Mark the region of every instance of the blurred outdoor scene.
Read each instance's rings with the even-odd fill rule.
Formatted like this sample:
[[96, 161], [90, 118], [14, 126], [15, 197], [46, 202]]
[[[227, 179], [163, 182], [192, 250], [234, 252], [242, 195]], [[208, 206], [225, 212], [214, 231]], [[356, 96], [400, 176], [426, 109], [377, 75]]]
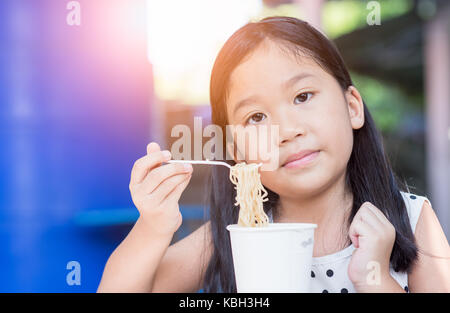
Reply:
[[[0, 241], [3, 251], [0, 257], [0, 292], [96, 292], [107, 258], [130, 230], [139, 215], [129, 194], [129, 180], [133, 163], [146, 154], [146, 145], [152, 141], [158, 142], [162, 149], [169, 149], [176, 139], [170, 133], [176, 124], [190, 125], [194, 136], [202, 137], [202, 129], [194, 127], [194, 117], [202, 117], [202, 128], [210, 123], [209, 80], [214, 59], [227, 38], [243, 24], [270, 16], [283, 15], [304, 19], [321, 30], [334, 41], [351, 72], [351, 76], [383, 135], [386, 150], [397, 176], [409, 186], [410, 192], [429, 197], [448, 239], [450, 232], [450, 2], [443, 0], [174, 0], [84, 0], [76, 1], [54, 0], [1, 0], [0, 5], [0, 163]], [[194, 174], [180, 201], [183, 224], [174, 237], [174, 243], [202, 225], [207, 217], [205, 202], [209, 166], [194, 165]], [[81, 284], [70, 285], [66, 278], [71, 269], [70, 261], [76, 261], [81, 270]]]

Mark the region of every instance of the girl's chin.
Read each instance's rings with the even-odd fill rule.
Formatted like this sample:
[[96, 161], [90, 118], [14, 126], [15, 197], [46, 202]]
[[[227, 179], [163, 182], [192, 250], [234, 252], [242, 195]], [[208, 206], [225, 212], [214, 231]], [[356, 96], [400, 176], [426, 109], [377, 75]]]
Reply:
[[[282, 170], [272, 171], [270, 174], [261, 174], [261, 180], [263, 184], [268, 187], [275, 192], [280, 193], [299, 194], [306, 193], [310, 193], [317, 189], [321, 189], [321, 186], [323, 186], [323, 176], [312, 173], [313, 175], [304, 174], [304, 175], [297, 174], [295, 175], [291, 173], [288, 174]], [[263, 182], [271, 182], [266, 184]], [[277, 192], [277, 190], [281, 192]]]
[[[305, 171], [292, 171], [281, 168], [268, 174], [268, 172], [265, 174], [261, 174], [261, 181], [270, 181], [272, 186], [271, 190], [275, 189], [284, 191], [289, 190], [289, 193], [301, 194], [304, 193], [310, 193], [322, 187], [327, 178], [322, 175], [325, 174], [321, 171], [315, 171], [311, 170]], [[276, 187], [272, 185], [278, 185]]]

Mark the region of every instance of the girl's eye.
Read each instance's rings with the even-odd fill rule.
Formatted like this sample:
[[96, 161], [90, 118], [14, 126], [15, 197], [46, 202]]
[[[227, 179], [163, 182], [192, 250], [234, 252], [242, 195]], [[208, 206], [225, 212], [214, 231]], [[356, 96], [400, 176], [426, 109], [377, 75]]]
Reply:
[[305, 92], [297, 95], [294, 100], [294, 103], [296, 102], [295, 100], [299, 99], [297, 100], [300, 101], [295, 104], [306, 102], [312, 97], [313, 93], [311, 92]]
[[[265, 114], [261, 113], [256, 113], [252, 115], [247, 119], [246, 124], [249, 124], [250, 121], [250, 125], [251, 124], [257, 123], [265, 119]], [[255, 123], [251, 123], [252, 120]]]

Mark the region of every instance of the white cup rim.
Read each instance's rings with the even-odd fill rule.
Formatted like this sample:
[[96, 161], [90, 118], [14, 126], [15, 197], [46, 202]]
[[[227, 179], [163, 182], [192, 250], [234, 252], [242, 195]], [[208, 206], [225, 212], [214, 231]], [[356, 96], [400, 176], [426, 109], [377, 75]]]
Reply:
[[243, 226], [236, 224], [231, 224], [226, 227], [227, 231], [248, 232], [263, 232], [284, 231], [288, 231], [292, 230], [296, 231], [313, 229], [317, 228], [317, 224], [307, 223], [270, 223], [266, 226], [256, 227], [249, 227]]

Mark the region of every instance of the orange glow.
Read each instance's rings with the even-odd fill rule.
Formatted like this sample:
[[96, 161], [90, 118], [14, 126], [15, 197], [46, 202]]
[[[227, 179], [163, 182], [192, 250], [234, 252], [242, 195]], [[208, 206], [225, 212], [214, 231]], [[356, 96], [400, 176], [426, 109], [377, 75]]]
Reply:
[[210, 73], [216, 55], [227, 38], [235, 31], [246, 23], [262, 9], [262, 0], [194, 0], [190, 1], [182, 0], [147, 0], [148, 55], [154, 70], [155, 92], [160, 99], [167, 100], [177, 99], [186, 104], [207, 104], [209, 100], [209, 85]]

